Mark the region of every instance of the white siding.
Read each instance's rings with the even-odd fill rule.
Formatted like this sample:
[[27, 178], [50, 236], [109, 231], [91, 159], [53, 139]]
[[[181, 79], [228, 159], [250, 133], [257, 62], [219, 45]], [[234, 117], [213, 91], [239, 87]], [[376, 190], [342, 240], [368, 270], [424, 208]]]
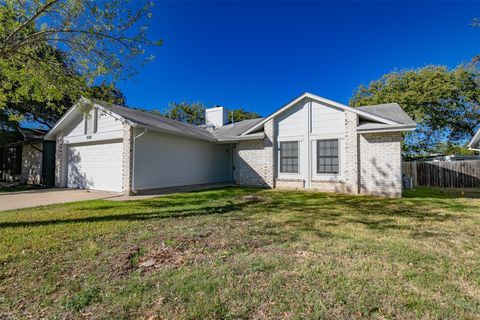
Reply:
[[134, 189], [140, 190], [210, 183], [231, 181], [231, 150], [229, 145], [218, 145], [205, 141], [198, 140], [171, 135], [149, 132], [135, 140], [134, 169]]
[[[93, 135], [98, 134], [114, 132], [120, 132], [123, 130], [123, 126], [122, 121], [116, 119], [110, 115], [98, 110], [97, 132]], [[66, 139], [67, 138], [85, 136], [85, 125], [83, 115], [78, 115], [67, 128], [64, 135]], [[94, 113], [93, 108], [90, 112], [90, 121], [92, 121], [92, 128], [93, 126], [93, 119]], [[92, 135], [90, 132], [89, 135]]]
[[304, 135], [304, 129], [306, 125], [306, 119], [304, 109], [306, 103], [304, 101], [292, 107], [277, 117], [278, 128], [277, 132], [279, 137], [286, 137]]
[[334, 135], [339, 134], [343, 135], [345, 132], [345, 114], [342, 110], [335, 108], [329, 107], [321, 104], [315, 101], [312, 101], [311, 122], [311, 133], [321, 135]]
[[83, 136], [85, 135], [84, 130], [85, 123], [84, 122], [83, 116], [77, 116], [69, 125], [65, 130], [64, 133], [64, 137], [72, 137]]
[[106, 114], [100, 110], [98, 112], [98, 116], [97, 133], [116, 131], [120, 131], [123, 130], [123, 125], [121, 121], [116, 119], [110, 115]]

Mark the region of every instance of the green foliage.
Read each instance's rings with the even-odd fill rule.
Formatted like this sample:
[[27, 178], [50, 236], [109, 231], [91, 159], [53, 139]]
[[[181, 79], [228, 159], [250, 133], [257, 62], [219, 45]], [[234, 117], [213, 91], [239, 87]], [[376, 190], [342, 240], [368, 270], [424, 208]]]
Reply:
[[474, 155], [475, 153], [474, 151], [469, 149], [466, 145], [460, 145], [454, 144], [450, 142], [444, 142], [446, 143], [441, 143], [436, 146], [436, 150], [437, 149], [439, 153], [446, 155]]
[[167, 111], [163, 115], [164, 117], [187, 123], [195, 125], [201, 125], [205, 123], [205, 106], [201, 102], [197, 102], [191, 103], [184, 102], [178, 103], [174, 102], [169, 104]]
[[407, 133], [404, 149], [406, 154], [413, 154], [437, 152], [436, 148], [440, 143], [448, 141], [455, 144], [464, 144], [474, 133], [476, 128], [480, 122], [480, 83], [478, 70], [472, 67], [460, 66], [452, 70], [442, 66], [427, 66], [422, 68], [398, 71], [387, 74], [378, 80], [373, 81], [367, 86], [361, 85], [354, 93], [349, 105], [356, 106], [369, 105], [394, 102], [398, 103], [418, 124], [417, 130]]
[[104, 82], [102, 84], [95, 86], [89, 87], [87, 91], [87, 96], [105, 102], [122, 106], [126, 106], [126, 98], [122, 91], [113, 84]]
[[231, 113], [229, 115], [229, 121], [231, 121], [232, 113], [233, 115], [233, 121], [235, 122], [239, 122], [245, 120], [259, 118], [261, 117], [258, 113], [245, 111], [245, 110], [241, 108], [242, 109], [238, 109], [231, 111]]
[[[170, 103], [166, 111], [162, 114], [157, 110], [149, 111], [152, 113], [158, 115], [162, 115], [165, 117], [179, 121], [196, 125], [200, 125], [205, 124], [205, 107], [202, 102], [187, 103], [189, 102], [174, 103]], [[237, 109], [229, 112], [229, 122], [232, 122], [232, 115], [233, 113], [233, 122], [238, 122], [249, 119], [253, 119], [261, 117], [259, 114], [252, 112], [245, 111], [244, 109]]]
[[5, 0], [0, 7], [0, 125], [3, 129], [18, 126], [19, 121], [35, 121], [48, 126], [55, 122], [68, 107], [82, 95], [95, 97], [119, 104], [125, 104], [125, 98], [110, 85], [103, 84], [92, 89], [86, 89], [97, 78], [101, 76], [113, 81], [133, 75], [138, 67], [149, 61], [154, 57], [145, 57], [145, 48], [160, 44], [147, 38], [147, 24], [151, 14], [152, 3], [148, 2], [134, 10], [128, 0], [100, 1], [66, 0], [39, 0], [21, 1]]
[[137, 6], [133, 10], [129, 0], [101, 1], [67, 0], [33, 0], [20, 2], [12, 0], [6, 0], [1, 10], [6, 20], [0, 29], [0, 59], [32, 59], [30, 52], [50, 46], [54, 48], [61, 48], [68, 56], [68, 60], [75, 70], [87, 78], [90, 82], [99, 76], [107, 75], [116, 79], [135, 73], [136, 64], [143, 64], [149, 61], [154, 57], [145, 57], [145, 48], [161, 44], [162, 42], [151, 40], [147, 37], [148, 21], [151, 17], [152, 1], [145, 2], [143, 6]]

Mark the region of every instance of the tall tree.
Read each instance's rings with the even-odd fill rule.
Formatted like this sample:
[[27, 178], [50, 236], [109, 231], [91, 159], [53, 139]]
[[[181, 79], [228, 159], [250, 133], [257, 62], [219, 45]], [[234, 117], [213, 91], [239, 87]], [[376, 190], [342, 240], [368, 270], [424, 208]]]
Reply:
[[114, 104], [122, 106], [126, 106], [126, 98], [122, 91], [118, 88], [112, 83], [103, 82], [99, 85], [92, 86], [88, 88], [87, 92], [87, 96], [95, 99]]
[[[189, 103], [187, 102], [182, 102], [180, 103], [170, 103], [168, 108], [163, 114], [163, 116], [172, 119], [183, 122], [188, 123], [195, 125], [200, 125], [205, 124], [205, 106], [200, 102]], [[261, 116], [259, 114], [252, 112], [245, 111], [244, 109], [237, 109], [229, 112], [229, 117], [228, 121], [231, 122], [233, 116], [233, 122], [239, 122], [244, 120], [251, 119], [259, 118]], [[156, 114], [160, 114], [157, 110], [153, 110], [149, 112]]]
[[146, 2], [138, 7], [139, 2], [124, 0], [103, 1], [85, 0], [29, 0], [23, 1], [5, 0], [0, 7], [0, 113], [10, 121], [29, 120], [24, 111], [30, 106], [38, 111], [30, 114], [39, 114], [49, 122], [51, 113], [56, 114], [63, 112], [72, 99], [84, 94], [85, 87], [95, 79], [102, 76], [112, 81], [133, 75], [138, 66], [150, 61], [153, 57], [146, 57], [144, 48], [161, 43], [147, 38], [147, 25], [151, 12], [152, 2]]
[[169, 104], [167, 111], [162, 115], [165, 117], [179, 121], [196, 125], [201, 125], [205, 123], [205, 106], [200, 102], [196, 102], [192, 103], [184, 102], [178, 103], [174, 102]]
[[229, 116], [229, 120], [230, 122], [233, 116], [233, 122], [239, 122], [245, 120], [259, 118], [261, 117], [258, 113], [246, 111], [245, 110], [241, 108], [241, 109], [232, 110]]
[[349, 105], [357, 106], [396, 102], [419, 124], [417, 130], [407, 133], [404, 148], [405, 154], [413, 154], [435, 152], [440, 144], [448, 141], [457, 145], [461, 145], [473, 135], [476, 127], [480, 124], [480, 75], [478, 70], [472, 67], [460, 66], [452, 70], [444, 66], [427, 66], [422, 68], [398, 71], [387, 74], [366, 86], [362, 85], [356, 89]]

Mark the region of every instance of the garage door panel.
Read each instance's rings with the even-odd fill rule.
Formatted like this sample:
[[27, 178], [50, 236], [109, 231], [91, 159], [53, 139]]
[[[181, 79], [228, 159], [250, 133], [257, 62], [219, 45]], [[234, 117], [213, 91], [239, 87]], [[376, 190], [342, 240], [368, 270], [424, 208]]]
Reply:
[[113, 191], [122, 191], [122, 159], [123, 145], [121, 141], [118, 142], [77, 145], [73, 145], [68, 148], [68, 187], [73, 188], [80, 188]]

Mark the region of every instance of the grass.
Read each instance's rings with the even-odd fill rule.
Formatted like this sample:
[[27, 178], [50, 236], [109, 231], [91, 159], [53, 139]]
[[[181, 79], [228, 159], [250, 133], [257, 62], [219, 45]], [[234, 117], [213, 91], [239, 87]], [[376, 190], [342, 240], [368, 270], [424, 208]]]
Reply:
[[131, 202], [88, 201], [5, 212], [0, 212], [0, 319], [21, 318], [62, 319], [66, 318], [221, 319], [253, 318], [258, 319], [346, 319], [359, 318], [400, 319], [479, 318], [480, 311], [480, 190], [448, 190], [420, 189], [406, 192], [404, 199], [385, 199], [331, 194], [234, 188], [187, 193]]

